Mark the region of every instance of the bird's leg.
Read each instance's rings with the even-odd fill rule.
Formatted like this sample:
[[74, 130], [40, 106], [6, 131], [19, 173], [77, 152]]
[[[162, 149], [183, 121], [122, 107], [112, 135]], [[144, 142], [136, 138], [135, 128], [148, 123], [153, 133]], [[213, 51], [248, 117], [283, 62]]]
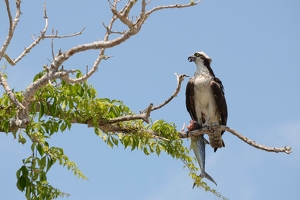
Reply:
[[202, 127], [207, 127], [208, 131], [211, 133], [215, 132], [213, 131], [215, 130], [211, 129], [210, 119], [208, 116], [205, 122]]

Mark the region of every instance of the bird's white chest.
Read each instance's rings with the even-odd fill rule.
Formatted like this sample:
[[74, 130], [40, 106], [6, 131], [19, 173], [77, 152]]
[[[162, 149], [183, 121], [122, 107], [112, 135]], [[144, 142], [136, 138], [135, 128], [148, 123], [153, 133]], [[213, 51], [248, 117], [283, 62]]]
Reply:
[[213, 96], [210, 85], [211, 79], [212, 78], [206, 77], [201, 76], [196, 78], [195, 77], [194, 86], [195, 86], [194, 88], [195, 96], [198, 102], [199, 104], [200, 102], [200, 106], [204, 108], [208, 106], [208, 105], [213, 99], [214, 101]]
[[215, 114], [216, 109], [216, 105], [214, 96], [212, 92], [210, 82], [211, 84], [211, 77], [201, 76], [195, 77], [194, 84], [195, 106], [196, 110], [197, 118], [201, 119], [202, 116], [204, 116], [206, 123], [210, 123], [211, 120], [214, 121], [217, 119], [213, 119]]

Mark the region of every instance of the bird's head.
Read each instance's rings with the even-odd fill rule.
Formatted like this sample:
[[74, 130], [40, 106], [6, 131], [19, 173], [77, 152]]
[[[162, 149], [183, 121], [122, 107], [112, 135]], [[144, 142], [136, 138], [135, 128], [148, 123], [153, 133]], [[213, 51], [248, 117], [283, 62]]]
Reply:
[[196, 64], [200, 63], [205, 64], [203, 65], [210, 64], [212, 62], [211, 58], [203, 52], [201, 51], [199, 52], [197, 52], [192, 55], [188, 57], [188, 61], [191, 62], [195, 62]]
[[188, 61], [190, 62], [194, 62], [197, 66], [198, 70], [202, 71], [203, 70], [208, 70], [211, 75], [214, 76], [214, 74], [210, 66], [210, 65], [212, 61], [212, 60], [209, 56], [204, 53], [205, 52], [199, 51], [201, 52], [197, 52], [192, 55], [188, 57]]

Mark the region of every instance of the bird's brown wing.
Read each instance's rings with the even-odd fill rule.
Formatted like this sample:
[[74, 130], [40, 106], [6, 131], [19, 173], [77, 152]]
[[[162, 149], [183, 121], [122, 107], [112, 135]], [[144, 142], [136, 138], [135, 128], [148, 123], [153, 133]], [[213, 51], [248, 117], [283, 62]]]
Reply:
[[186, 88], [186, 106], [187, 110], [189, 113], [192, 119], [193, 120], [198, 121], [195, 108], [194, 99], [194, 78], [191, 78], [188, 82]]
[[221, 125], [225, 125], [227, 124], [227, 120], [228, 114], [226, 101], [224, 92], [224, 88], [221, 81], [217, 78], [215, 77], [211, 82], [211, 88], [214, 95], [215, 101], [217, 106], [217, 110], [219, 115], [221, 119], [219, 123]]
[[[221, 80], [215, 77], [211, 82], [210, 86], [214, 95], [214, 97], [217, 107], [217, 111], [220, 117], [219, 125], [226, 125], [227, 123], [228, 114], [226, 101], [224, 92], [224, 88], [222, 84]], [[222, 141], [222, 146], [225, 147], [225, 144], [223, 140]], [[214, 152], [216, 152], [218, 148], [214, 148]], [[222, 135], [224, 134], [224, 130], [221, 134]]]

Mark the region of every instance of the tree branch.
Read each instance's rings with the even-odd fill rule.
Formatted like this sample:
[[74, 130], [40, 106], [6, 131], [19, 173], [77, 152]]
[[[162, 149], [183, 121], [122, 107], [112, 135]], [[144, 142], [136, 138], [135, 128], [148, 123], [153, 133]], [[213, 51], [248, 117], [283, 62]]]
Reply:
[[145, 13], [147, 14], [144, 14], [148, 17], [151, 14], [156, 11], [164, 9], [180, 8], [182, 8], [194, 6], [201, 2], [201, 0], [197, 0], [199, 1], [187, 4], [176, 4], [174, 5], [158, 6], [152, 9]]
[[[35, 39], [32, 35], [34, 42], [26, 48], [26, 46], [24, 50], [17, 58], [13, 60], [6, 54], [3, 55], [9, 63], [9, 64], [13, 66], [17, 63], [23, 58], [42, 40], [48, 38], [65, 38], [77, 36], [81, 34], [84, 30], [85, 29], [84, 27], [81, 31], [68, 35], [61, 35], [63, 36], [58, 35], [58, 32], [56, 32], [56, 34], [49, 35], [45, 35], [48, 28], [48, 19], [46, 11], [46, 3], [44, 3], [44, 12], [45, 26], [43, 30], [41, 32], [37, 39]], [[0, 57], [1, 59], [1, 55]]]
[[[96, 60], [95, 61], [93, 66], [89, 72], [85, 75], [79, 78], [74, 79], [69, 77], [68, 73], [61, 72], [57, 72], [56, 71], [55, 76], [60, 76], [60, 79], [68, 83], [72, 84], [81, 83], [87, 80], [96, 72], [101, 61], [102, 60], [104, 59], [105, 60], [111, 57], [103, 55], [105, 50], [106, 49], [101, 49], [101, 50]], [[59, 75], [59, 73], [64, 73], [63, 75]], [[72, 72], [75, 72], [77, 70], [72, 70]]]
[[6, 93], [15, 106], [19, 109], [25, 109], [25, 107], [17, 100], [15, 95], [10, 88], [7, 83], [5, 78], [1, 72], [0, 73], [0, 83], [3, 87]]
[[13, 22], [10, 10], [9, 1], [7, 0], [5, 0], [7, 13], [8, 14], [9, 22], [9, 28], [8, 35], [5, 42], [0, 50], [0, 61], [5, 53], [8, 46], [13, 36], [14, 32], [19, 20], [21, 13], [20, 8], [21, 0], [16, 0], [16, 14]]
[[51, 67], [58, 69], [59, 66], [68, 59], [75, 54], [83, 51], [92, 50], [111, 48], [120, 44], [124, 42], [132, 36], [138, 33], [148, 16], [152, 13], [156, 11], [164, 9], [179, 8], [183, 8], [197, 5], [200, 1], [194, 3], [188, 4], [180, 4], [164, 6], [158, 6], [147, 12], [143, 11], [148, 4], [142, 2], [141, 15], [134, 24], [130, 19], [129, 21], [128, 15], [134, 4], [136, 0], [131, 0], [118, 12], [116, 6], [119, 1], [114, 1], [114, 3], [110, 2], [111, 10], [113, 14], [110, 27], [108, 26], [105, 38], [108, 38], [108, 36], [111, 32], [112, 25], [116, 19], [120, 19], [121, 22], [126, 25], [129, 29], [125, 31], [122, 35], [112, 40], [105, 39], [104, 41], [99, 41], [91, 43], [79, 45], [80, 46], [73, 47], [64, 53], [59, 56], [51, 63]]
[[181, 138], [186, 138], [199, 135], [202, 134], [214, 134], [214, 132], [218, 132], [225, 131], [229, 132], [236, 136], [246, 143], [256, 148], [266, 151], [270, 152], [274, 152], [278, 153], [279, 152], [283, 152], [289, 154], [293, 151], [292, 150], [291, 147], [288, 147], [286, 146], [282, 148], [272, 147], [268, 147], [264, 145], [259, 144], [254, 141], [249, 139], [241, 134], [234, 130], [229, 127], [222, 125], [217, 125], [213, 126], [205, 126], [200, 129], [195, 130], [186, 132], [182, 131], [179, 132]]
[[83, 28], [78, 32], [74, 32], [73, 34], [65, 35], [58, 35], [58, 31], [55, 32], [57, 33], [50, 35], [44, 35], [43, 39], [44, 37], [44, 39], [47, 38], [56, 38], [60, 39], [65, 38], [74, 37], [82, 34], [85, 29], [85, 27]]
[[175, 73], [177, 80], [177, 87], [173, 94], [164, 102], [161, 104], [157, 106], [155, 106], [151, 109], [153, 110], [151, 111], [159, 109], [166, 105], [167, 104], [175, 97], [176, 97], [179, 92], [181, 88], [181, 83], [183, 82], [184, 78], [185, 77], [189, 77], [188, 75], [184, 74], [182, 74], [178, 76], [178, 75], [179, 74]]

